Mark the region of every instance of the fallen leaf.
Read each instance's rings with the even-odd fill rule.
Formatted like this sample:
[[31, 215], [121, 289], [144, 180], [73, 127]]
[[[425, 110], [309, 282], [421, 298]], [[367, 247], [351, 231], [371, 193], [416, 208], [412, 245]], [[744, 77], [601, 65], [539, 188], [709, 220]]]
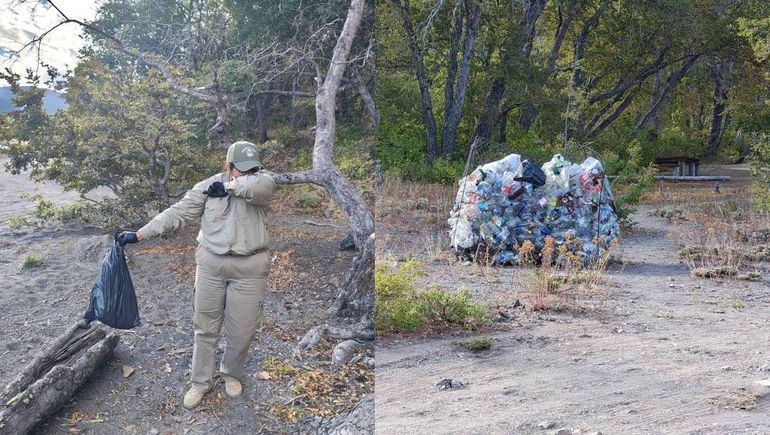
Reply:
[[171, 373], [172, 371], [172, 369], [169, 363], [165, 363], [165, 366], [164, 371], [167, 373]]
[[124, 378], [128, 378], [135, 370], [134, 368], [129, 366], [123, 365], [122, 368], [122, 370]]
[[256, 374], [256, 377], [262, 380], [270, 380], [272, 379], [270, 375], [267, 371], [261, 371]]

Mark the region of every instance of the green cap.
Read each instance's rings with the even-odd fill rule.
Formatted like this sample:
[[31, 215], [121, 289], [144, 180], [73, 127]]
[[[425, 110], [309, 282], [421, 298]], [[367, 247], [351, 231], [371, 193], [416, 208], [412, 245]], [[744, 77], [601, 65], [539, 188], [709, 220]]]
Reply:
[[259, 157], [259, 151], [256, 145], [250, 142], [244, 141], [237, 141], [230, 146], [227, 153], [227, 163], [233, 163], [234, 167], [243, 173], [257, 167], [262, 167]]

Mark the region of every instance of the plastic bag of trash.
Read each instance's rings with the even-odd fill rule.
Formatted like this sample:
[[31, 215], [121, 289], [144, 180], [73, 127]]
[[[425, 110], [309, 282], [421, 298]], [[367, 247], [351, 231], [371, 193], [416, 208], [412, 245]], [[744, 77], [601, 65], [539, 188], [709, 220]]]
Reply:
[[83, 318], [88, 322], [96, 320], [117, 329], [131, 329], [140, 325], [140, 321], [136, 296], [125, 258], [124, 248], [115, 242], [102, 261], [99, 273], [91, 292], [90, 304]]
[[541, 168], [514, 153], [500, 160], [484, 164], [459, 181], [455, 203], [449, 219], [451, 246], [459, 253], [472, 257], [482, 252], [484, 257], [490, 254], [495, 263], [515, 263], [519, 258], [519, 248], [530, 243], [538, 253], [550, 237], [559, 245], [565, 244], [587, 262], [619, 236], [619, 223], [615, 211], [612, 192], [600, 160], [589, 157], [581, 164], [573, 164], [557, 154]]

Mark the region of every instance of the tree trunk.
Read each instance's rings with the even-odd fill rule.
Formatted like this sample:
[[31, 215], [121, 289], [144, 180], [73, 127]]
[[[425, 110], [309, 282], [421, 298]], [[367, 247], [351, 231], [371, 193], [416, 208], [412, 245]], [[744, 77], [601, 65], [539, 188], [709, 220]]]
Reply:
[[727, 99], [726, 82], [726, 76], [732, 68], [732, 62], [723, 62], [719, 65], [709, 65], [714, 79], [714, 89], [712, 107], [712, 116], [708, 142], [707, 149], [708, 156], [715, 156], [718, 152], [723, 131], [728, 127], [727, 123], [728, 121], [724, 113], [726, 106]]
[[687, 72], [694, 64], [696, 62], [700, 55], [696, 53], [690, 53], [685, 59], [681, 67], [676, 71], [670, 74], [666, 82], [666, 85], [660, 96], [641, 120], [637, 126], [638, 131], [642, 130], [659, 115], [660, 111], [667, 103], [670, 99], [673, 91], [680, 82]]
[[416, 74], [421, 95], [421, 102], [427, 130], [427, 154], [428, 162], [432, 163], [436, 156], [437, 147], [436, 143], [437, 137], [437, 133], [428, 83], [424, 68], [421, 52], [417, 44], [415, 32], [412, 22], [410, 5], [409, 0], [403, 0], [402, 4], [400, 0], [392, 0], [397, 7], [401, 10], [404, 28], [415, 64]]
[[[446, 95], [452, 98], [447, 111], [445, 111], [444, 118], [443, 144], [442, 155], [447, 158], [451, 157], [454, 153], [457, 131], [461, 117], [468, 84], [475, 41], [480, 20], [481, 12], [480, 5], [476, 4], [473, 8], [472, 15], [467, 19], [466, 24], [462, 57], [460, 65], [459, 74], [455, 89], [454, 77], [451, 83], [448, 76], [446, 85], [455, 90], [446, 92]], [[452, 60], [456, 63], [456, 58]]]
[[365, 82], [358, 71], [354, 71], [353, 76], [360, 96], [370, 116], [371, 124], [375, 129], [380, 123], [380, 113], [375, 100]]
[[485, 101], [484, 108], [476, 123], [473, 140], [478, 140], [480, 150], [491, 135], [500, 102], [502, 100], [505, 90], [505, 79], [502, 77], [496, 77], [493, 81]]
[[[524, 9], [518, 35], [524, 41], [521, 46], [510, 49], [503, 55], [501, 63], [502, 67], [512, 66], [518, 55], [522, 63], [528, 63], [532, 48], [535, 31], [535, 25], [542, 13], [546, 4], [546, 0], [522, 0]], [[487, 96], [482, 114], [478, 119], [475, 126], [473, 140], [479, 139], [481, 146], [489, 139], [499, 115], [498, 108], [505, 92], [507, 74], [502, 71], [493, 81]], [[530, 115], [536, 114], [537, 110], [530, 110]], [[531, 125], [532, 118], [526, 122]], [[519, 37], [513, 40], [519, 41]]]
[[[663, 70], [661, 69], [657, 71], [656, 70], [653, 91], [650, 98], [649, 108], [652, 109], [656, 103], [657, 99], [661, 96], [663, 88]], [[647, 138], [649, 142], [656, 143], [659, 136], [661, 126], [659, 112], [650, 122], [650, 127], [647, 133]], [[662, 51], [659, 47], [656, 51], [656, 58], [660, 56]]]
[[346, 314], [353, 317], [371, 317], [374, 312], [374, 279], [373, 275], [375, 254], [375, 238], [373, 233], [365, 243], [363, 248], [354, 259], [353, 264], [345, 278], [333, 305], [329, 310], [329, 314], [335, 316]]
[[13, 380], [0, 395], [0, 434], [21, 434], [31, 432], [36, 425], [69, 401], [71, 397], [108, 358], [118, 343], [119, 335], [108, 334], [100, 327], [78, 323], [69, 328], [67, 332], [57, 338], [50, 346], [35, 357]]
[[524, 60], [528, 60], [532, 50], [536, 27], [536, 23], [545, 8], [546, 0], [523, 0], [525, 7], [521, 29], [525, 41], [521, 48], [521, 53]]
[[455, 99], [454, 95], [457, 70], [457, 57], [462, 38], [463, 28], [463, 19], [465, 12], [461, 7], [462, 5], [458, 3], [454, 10], [454, 20], [452, 38], [449, 53], [447, 58], [446, 77], [444, 88], [444, 117], [442, 129], [443, 135], [442, 145], [444, 150], [446, 150], [448, 141], [449, 121]]
[[258, 94], [252, 96], [249, 102], [250, 116], [255, 125], [256, 136], [253, 140], [257, 143], [263, 143], [269, 140], [268, 131], [268, 108], [270, 104], [271, 96], [266, 94]]
[[567, 0], [567, 6], [566, 17], [561, 21], [561, 11], [560, 14], [560, 20], [551, 50], [545, 66], [546, 72], [550, 75], [555, 71], [557, 59], [565, 37], [575, 17], [577, 8], [576, 5], [576, 0]]
[[574, 44], [574, 49], [573, 62], [574, 64], [571, 78], [572, 88], [582, 88], [584, 81], [583, 70], [580, 64], [585, 54], [586, 42], [590, 32], [598, 23], [600, 18], [609, 2], [605, 0], [589, 19], [584, 24]]

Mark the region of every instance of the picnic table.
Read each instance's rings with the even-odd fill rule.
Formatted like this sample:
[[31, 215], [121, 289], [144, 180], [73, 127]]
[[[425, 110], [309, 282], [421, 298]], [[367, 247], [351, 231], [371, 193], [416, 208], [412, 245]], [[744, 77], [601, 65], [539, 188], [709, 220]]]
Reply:
[[700, 164], [700, 160], [695, 158], [685, 157], [658, 157], [653, 160], [659, 168], [664, 169], [672, 170], [673, 175], [660, 175], [654, 176], [654, 179], [659, 180], [660, 184], [659, 186], [661, 195], [664, 196], [664, 185], [665, 181], [680, 182], [714, 182], [715, 193], [720, 193], [721, 182], [730, 180], [730, 176], [710, 175], [699, 175]]

